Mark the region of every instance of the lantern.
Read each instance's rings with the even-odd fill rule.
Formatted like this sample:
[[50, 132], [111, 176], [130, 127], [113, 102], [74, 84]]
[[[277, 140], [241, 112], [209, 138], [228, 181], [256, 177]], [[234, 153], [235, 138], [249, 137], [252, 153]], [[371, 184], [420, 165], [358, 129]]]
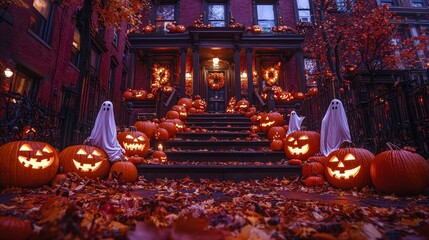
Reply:
[[75, 146], [70, 146], [61, 151], [59, 155], [60, 161], [60, 168], [62, 168], [65, 173], [72, 172], [76, 172], [79, 176], [83, 177], [94, 178], [104, 178], [108, 175], [110, 167], [110, 163], [107, 155], [104, 151], [96, 147], [87, 145], [73, 145]]
[[0, 147], [0, 186], [6, 187], [6, 186], [29, 187], [38, 187], [45, 184], [48, 184], [58, 171], [59, 163], [59, 158], [57, 150], [53, 148], [50, 144], [42, 142], [30, 141], [16, 141], [7, 143]]
[[150, 141], [149, 143], [149, 138], [143, 133], [139, 131], [133, 130], [129, 130], [131, 131], [126, 131], [118, 133], [117, 138], [120, 144], [125, 150], [125, 155], [128, 156], [132, 156], [137, 155], [143, 157], [147, 155], [149, 149]]
[[329, 183], [333, 186], [337, 188], [346, 189], [355, 188], [361, 188], [371, 183], [370, 170], [371, 161], [373, 160], [374, 156], [371, 152], [365, 149], [361, 148], [341, 148], [332, 152], [327, 156], [328, 160], [325, 167], [325, 176]]
[[284, 124], [284, 120], [282, 115], [280, 113], [276, 112], [271, 112], [261, 116], [260, 122], [260, 126], [262, 131], [267, 132], [271, 127], [276, 126], [280, 126]]
[[176, 32], [178, 33], [182, 33], [186, 31], [186, 27], [183, 25], [177, 25], [176, 28]]
[[290, 159], [294, 158], [297, 159], [305, 160], [314, 155], [320, 151], [320, 134], [316, 132], [310, 131], [296, 131], [289, 134], [286, 139], [284, 143], [284, 149], [287, 157]]

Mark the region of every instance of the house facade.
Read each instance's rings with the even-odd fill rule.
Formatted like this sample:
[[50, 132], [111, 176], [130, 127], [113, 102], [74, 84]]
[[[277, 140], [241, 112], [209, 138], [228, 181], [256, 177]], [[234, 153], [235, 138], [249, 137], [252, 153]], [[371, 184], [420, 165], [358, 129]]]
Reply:
[[[163, 85], [177, 86], [181, 97], [194, 97], [198, 95], [207, 101], [207, 112], [224, 112], [230, 99], [234, 96], [237, 101], [244, 98], [255, 104], [256, 100], [254, 94], [255, 90], [261, 91], [267, 87], [267, 80], [275, 80], [274, 85], [290, 92], [306, 91], [304, 72], [302, 44], [304, 36], [296, 32], [295, 27], [298, 21], [310, 21], [310, 8], [309, 1], [295, 0], [215, 0], [190, 0], [162, 1], [154, 1], [152, 10], [144, 21], [142, 31], [128, 35], [131, 51], [136, 63], [132, 70], [134, 74], [131, 80], [133, 88], [151, 89], [159, 80], [157, 72], [160, 68], [168, 72], [169, 80], [163, 81]], [[152, 26], [152, 30], [148, 29], [147, 26]]]

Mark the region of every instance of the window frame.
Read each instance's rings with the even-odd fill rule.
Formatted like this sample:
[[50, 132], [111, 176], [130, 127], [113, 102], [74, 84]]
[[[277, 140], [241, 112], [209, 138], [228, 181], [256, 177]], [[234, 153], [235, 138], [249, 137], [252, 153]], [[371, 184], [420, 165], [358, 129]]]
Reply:
[[[230, 5], [229, 1], [221, 0], [205, 0], [203, 4], [205, 15], [204, 13], [203, 20], [204, 24], [210, 24], [212, 28], [213, 27], [227, 27], [229, 26], [230, 12]], [[209, 7], [215, 5], [223, 5], [224, 9], [224, 19], [222, 20], [212, 19], [214, 20], [209, 19]], [[222, 22], [223, 24], [223, 26], [215, 26], [211, 23], [213, 22]]]
[[[263, 32], [271, 32], [272, 27], [275, 26], [277, 26], [279, 25], [278, 18], [279, 18], [278, 13], [278, 6], [276, 1], [255, 1], [254, 4], [254, 17], [255, 15], [254, 23], [261, 26]], [[273, 19], [271, 20], [263, 19], [259, 19], [258, 16], [258, 6], [272, 6], [273, 8]], [[268, 27], [263, 27], [260, 23], [264, 21], [273, 21], [273, 26], [272, 26]]]
[[[312, 16], [312, 11], [311, 0], [297, 0], [294, 2], [296, 5], [296, 15], [297, 17], [296, 21], [299, 22], [312, 23], [313, 21], [311, 14]], [[299, 8], [299, 1], [307, 1], [308, 5], [308, 8]], [[300, 12], [308, 12], [308, 21], [302, 21], [302, 20], [304, 17], [304, 15], [301, 15]]]
[[[37, 99], [40, 80], [41, 80], [41, 77], [21, 66], [17, 66], [13, 77], [13, 81], [11, 82], [10, 91], [13, 93], [30, 98], [31, 99]], [[29, 91], [24, 94], [25, 89], [20, 89], [22, 90], [17, 91], [18, 87], [18, 78], [21, 78], [21, 80], [19, 80], [21, 86], [23, 82], [26, 82], [24, 85], [30, 85], [28, 86], [23, 86]], [[23, 76], [26, 80], [22, 80]], [[18, 88], [22, 88], [22, 86], [21, 87]]]
[[[410, 0], [410, 3], [411, 7], [420, 8], [425, 7], [427, 6], [426, 1], [422, 0]], [[421, 4], [421, 6], [414, 6], [414, 4]]]
[[72, 47], [71, 52], [70, 61], [73, 65], [77, 67], [79, 66], [80, 58], [80, 52], [81, 40], [80, 33], [77, 28], [74, 32], [75, 35], [77, 33], [79, 36], [79, 48], [74, 47], [75, 39], [73, 34]]
[[[165, 1], [155, 1], [153, 15], [153, 22], [156, 27], [156, 32], [168, 32], [167, 28], [166, 27], [168, 23], [172, 23], [176, 22], [177, 24], [179, 13], [178, 14], [179, 8], [179, 1], [169, 1], [163, 0]], [[161, 20], [157, 20], [157, 18], [159, 6], [169, 6], [172, 5], [174, 10], [173, 17], [173, 19]], [[159, 23], [163, 23], [164, 24], [159, 24]]]
[[[49, 4], [49, 10], [47, 18], [46, 18], [42, 14], [42, 13], [38, 11], [34, 5], [34, 3], [37, 1], [33, 1], [33, 4], [31, 7], [31, 13], [30, 20], [28, 25], [28, 29], [42, 40], [47, 43], [50, 43], [52, 35], [52, 28], [54, 11], [55, 5], [48, 0], [41, 0], [43, 1], [48, 4]], [[33, 24], [32, 21], [33, 16], [35, 18], [35, 22]]]

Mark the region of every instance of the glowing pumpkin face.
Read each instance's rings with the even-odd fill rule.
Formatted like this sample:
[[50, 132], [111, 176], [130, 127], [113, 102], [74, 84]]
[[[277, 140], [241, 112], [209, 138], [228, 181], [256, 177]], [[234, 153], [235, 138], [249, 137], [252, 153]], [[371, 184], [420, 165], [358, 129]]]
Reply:
[[107, 154], [102, 150], [96, 147], [87, 145], [76, 145], [65, 148], [60, 154], [60, 165], [65, 173], [70, 172], [76, 172], [79, 176], [83, 177], [94, 178], [105, 178], [109, 171], [110, 165]]
[[243, 99], [239, 101], [238, 100], [237, 107], [238, 109], [243, 111], [247, 111], [247, 110], [249, 107], [249, 102], [247, 100]]
[[276, 112], [271, 112], [261, 116], [260, 123], [261, 130], [266, 132], [267, 131], [272, 127], [275, 126], [280, 126], [284, 124], [284, 120], [282, 115], [280, 113]]
[[0, 171], [0, 186], [36, 187], [46, 184], [54, 177], [58, 169], [59, 161], [58, 152], [50, 145], [44, 142], [22, 141], [18, 141], [14, 142], [10, 142], [0, 147]]
[[325, 176], [330, 184], [335, 187], [343, 189], [347, 189], [355, 187], [361, 188], [371, 183], [370, 166], [371, 162], [374, 157], [372, 153], [365, 149], [361, 148], [341, 148], [329, 154], [328, 159], [325, 170]]
[[141, 157], [145, 157], [147, 154], [149, 150], [149, 140], [147, 136], [143, 133], [138, 131], [126, 131], [124, 132], [120, 132], [117, 137], [120, 144], [125, 150], [125, 155], [128, 156], [132, 156], [137, 155]]
[[308, 131], [296, 131], [289, 134], [286, 138], [284, 144], [284, 148], [286, 155], [289, 159], [296, 159], [305, 160], [314, 155], [320, 151], [320, 134], [316, 132]]
[[179, 119], [181, 120], [185, 120], [187, 117], [187, 110], [185, 106], [180, 105], [176, 105], [172, 107], [172, 110], [174, 110], [178, 112], [179, 114]]

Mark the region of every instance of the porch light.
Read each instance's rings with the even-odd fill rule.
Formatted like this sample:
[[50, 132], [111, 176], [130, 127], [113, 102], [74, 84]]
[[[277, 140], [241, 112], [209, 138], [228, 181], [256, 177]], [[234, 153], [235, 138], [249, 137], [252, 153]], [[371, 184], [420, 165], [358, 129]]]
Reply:
[[219, 58], [215, 57], [214, 59], [213, 57], [213, 66], [214, 68], [218, 68], [219, 66], [219, 60], [220, 62]]
[[241, 78], [243, 79], [247, 79], [247, 75], [246, 71], [243, 71], [242, 75], [241, 73]]
[[5, 76], [8, 78], [9, 78], [13, 75], [13, 71], [9, 68], [6, 68], [4, 71]]
[[192, 77], [190, 73], [188, 72], [186, 72], [185, 77], [187, 79], [191, 79]]

